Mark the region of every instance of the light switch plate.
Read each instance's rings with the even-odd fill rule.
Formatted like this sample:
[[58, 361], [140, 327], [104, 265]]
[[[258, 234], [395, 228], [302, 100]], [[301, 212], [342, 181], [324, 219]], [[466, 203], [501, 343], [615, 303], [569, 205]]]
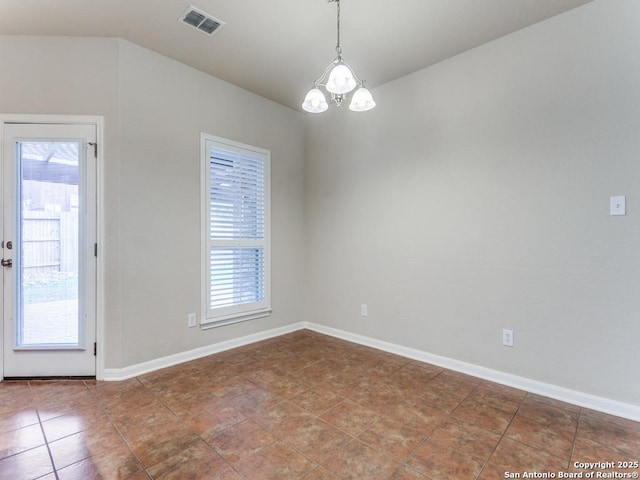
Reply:
[[626, 215], [626, 196], [610, 196], [610, 216], [622, 216]]

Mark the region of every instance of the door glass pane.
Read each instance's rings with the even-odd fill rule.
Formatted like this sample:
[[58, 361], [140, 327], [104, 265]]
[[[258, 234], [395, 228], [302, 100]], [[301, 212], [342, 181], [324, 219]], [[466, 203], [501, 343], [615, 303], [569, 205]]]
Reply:
[[79, 342], [79, 222], [79, 142], [55, 141], [19, 142], [18, 226], [19, 236], [16, 299], [16, 346], [77, 346]]

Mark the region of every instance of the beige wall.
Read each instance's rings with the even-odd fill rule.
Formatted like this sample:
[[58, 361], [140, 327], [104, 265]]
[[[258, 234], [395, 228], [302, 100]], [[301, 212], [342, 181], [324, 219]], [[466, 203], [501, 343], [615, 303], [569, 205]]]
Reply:
[[[119, 229], [121, 332], [122, 367], [300, 321], [301, 296], [298, 292], [302, 273], [303, 237], [303, 127], [300, 114], [128, 42], [119, 42], [119, 100], [122, 159], [120, 169], [121, 201]], [[209, 330], [187, 329], [187, 312], [200, 312], [200, 131], [271, 150], [272, 200], [272, 298], [273, 314], [268, 318]]]
[[[105, 259], [105, 345], [105, 368], [118, 369], [300, 321], [303, 230], [303, 127], [300, 114], [125, 41], [113, 39], [12, 37], [0, 37], [0, 113], [105, 115], [104, 170], [105, 244], [99, 249]], [[204, 331], [187, 327], [187, 313], [200, 311], [200, 131], [272, 150], [272, 250], [273, 313], [269, 318]]]
[[[308, 119], [306, 168], [307, 270], [310, 312], [307, 319], [321, 324], [519, 376], [640, 406], [640, 294], [640, 94], [640, 30], [640, 2], [601, 0], [561, 15], [374, 90], [378, 108], [358, 116], [346, 110]], [[609, 196], [627, 195], [627, 217], [609, 217]], [[502, 328], [515, 330], [515, 349], [501, 346]], [[360, 317], [361, 303], [368, 304], [369, 317]]]
[[[119, 41], [115, 39], [50, 37], [0, 36], [0, 112], [7, 114], [104, 115], [105, 142], [102, 147], [106, 161], [102, 182], [107, 205], [105, 209], [105, 243], [108, 247], [119, 245], [119, 189], [120, 141], [118, 99], [118, 55]], [[118, 282], [120, 260], [117, 248], [101, 248], [106, 265], [104, 290], [106, 299], [105, 308], [107, 344], [105, 350], [107, 354], [107, 365], [118, 365], [121, 358], [118, 339], [120, 321], [119, 286]]]

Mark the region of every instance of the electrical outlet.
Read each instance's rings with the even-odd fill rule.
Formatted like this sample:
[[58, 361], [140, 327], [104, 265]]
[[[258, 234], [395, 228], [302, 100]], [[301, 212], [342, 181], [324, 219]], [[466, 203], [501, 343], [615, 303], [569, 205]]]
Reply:
[[189, 328], [196, 327], [197, 323], [196, 313], [189, 313], [188, 316], [188, 326]]
[[367, 317], [368, 315], [368, 308], [367, 304], [361, 304], [361, 316], [363, 317]]
[[503, 329], [502, 336], [503, 341], [503, 345], [509, 347], [514, 347], [514, 337], [513, 330]]

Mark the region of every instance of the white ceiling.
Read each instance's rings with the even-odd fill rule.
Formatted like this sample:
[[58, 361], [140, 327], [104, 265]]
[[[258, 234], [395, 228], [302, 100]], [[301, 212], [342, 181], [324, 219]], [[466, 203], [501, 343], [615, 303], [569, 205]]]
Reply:
[[[0, 5], [0, 35], [46, 35], [120, 37], [220, 78], [274, 101], [298, 110], [306, 92], [335, 56], [336, 32], [336, 4], [320, 0], [1, 0]], [[388, 0], [341, 0], [341, 40], [343, 56], [370, 88], [385, 83], [512, 32], [584, 4], [593, 0]], [[178, 19], [190, 4], [224, 21], [226, 25], [211, 37], [181, 23]]]

